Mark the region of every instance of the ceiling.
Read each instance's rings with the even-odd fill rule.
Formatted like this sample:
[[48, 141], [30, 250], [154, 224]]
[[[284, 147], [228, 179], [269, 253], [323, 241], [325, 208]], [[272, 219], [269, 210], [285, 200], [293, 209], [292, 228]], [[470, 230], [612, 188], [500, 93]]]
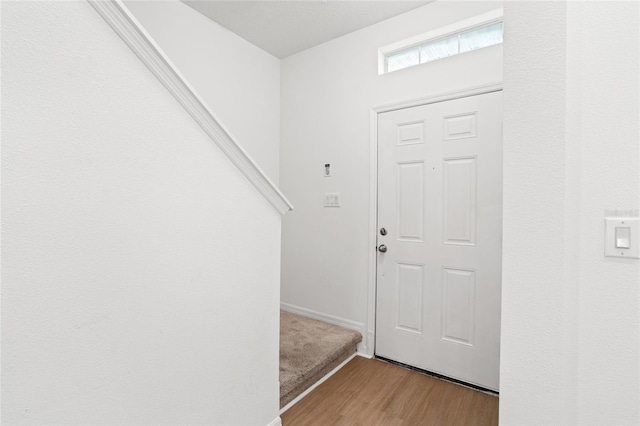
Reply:
[[264, 1], [228, 0], [180, 0], [186, 4], [224, 27], [280, 59], [309, 48], [424, 5], [431, 1], [419, 1], [389, 0], [385, 1], [351, 0], [300, 0], [278, 1], [268, 0]]

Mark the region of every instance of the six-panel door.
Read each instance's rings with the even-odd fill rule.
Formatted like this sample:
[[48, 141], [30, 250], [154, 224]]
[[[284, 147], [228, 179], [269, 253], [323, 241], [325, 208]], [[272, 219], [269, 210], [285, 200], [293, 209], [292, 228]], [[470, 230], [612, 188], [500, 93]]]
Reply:
[[378, 235], [378, 244], [386, 245], [387, 253], [378, 253], [376, 340], [376, 354], [394, 360], [497, 391], [499, 382], [499, 347], [500, 325], [502, 215], [502, 91], [383, 113], [378, 118], [378, 228], [385, 227], [388, 235]]

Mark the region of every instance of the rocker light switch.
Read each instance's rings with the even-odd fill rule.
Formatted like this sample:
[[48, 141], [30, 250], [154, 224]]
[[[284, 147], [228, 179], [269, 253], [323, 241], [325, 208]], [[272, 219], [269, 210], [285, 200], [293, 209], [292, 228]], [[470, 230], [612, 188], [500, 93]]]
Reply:
[[623, 249], [630, 249], [630, 227], [616, 227], [615, 232], [616, 248]]
[[340, 207], [340, 193], [324, 193], [324, 207]]
[[605, 218], [605, 256], [610, 257], [618, 257], [625, 258], [640, 259], [640, 218], [631, 217], [629, 218]]

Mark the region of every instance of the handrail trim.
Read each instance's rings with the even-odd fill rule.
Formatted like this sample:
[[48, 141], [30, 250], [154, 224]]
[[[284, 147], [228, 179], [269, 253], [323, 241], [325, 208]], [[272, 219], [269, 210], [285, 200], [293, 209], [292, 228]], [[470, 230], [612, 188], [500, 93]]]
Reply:
[[87, 0], [93, 7], [179, 102], [223, 152], [281, 215], [294, 209], [292, 205], [276, 186], [215, 116], [205, 102], [196, 92], [137, 20], [120, 0]]

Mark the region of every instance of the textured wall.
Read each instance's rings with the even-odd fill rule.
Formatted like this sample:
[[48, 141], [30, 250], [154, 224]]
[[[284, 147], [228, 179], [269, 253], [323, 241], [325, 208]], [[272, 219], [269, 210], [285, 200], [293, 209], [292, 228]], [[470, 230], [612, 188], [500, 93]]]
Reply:
[[276, 58], [214, 22], [179, 1], [125, 1], [127, 7], [211, 109], [216, 116], [247, 151], [273, 182], [278, 183], [279, 175], [280, 111], [280, 61]]
[[578, 295], [577, 339], [578, 347], [577, 380], [577, 425], [619, 424], [640, 425], [640, 259], [603, 258], [604, 227], [603, 219], [607, 211], [635, 211], [636, 216], [640, 214], [640, 2], [575, 2], [568, 5], [569, 29], [568, 94], [569, 128], [573, 132], [566, 139], [571, 150], [571, 166], [575, 170], [576, 180], [569, 190], [575, 195], [579, 208], [573, 218], [579, 228], [575, 247], [578, 287], [572, 296]]
[[638, 212], [640, 208], [639, 38], [639, 4], [630, 2], [506, 2], [505, 13], [504, 243], [500, 418], [502, 425], [527, 424], [640, 425], [640, 298], [640, 260], [604, 258], [604, 216], [611, 210]]
[[2, 2], [2, 424], [268, 424], [278, 416], [278, 332], [280, 216], [218, 149], [87, 2]]
[[[366, 325], [369, 331], [373, 326], [367, 319], [368, 270], [369, 238], [369, 187], [370, 109], [377, 106], [502, 81], [502, 46], [495, 46], [428, 64], [384, 75], [378, 75], [377, 52], [380, 47], [501, 7], [499, 2], [436, 2], [286, 58], [282, 62], [282, 94], [281, 187], [295, 206], [295, 210], [283, 218], [282, 301], [290, 304]], [[339, 208], [323, 208], [323, 192], [341, 192], [343, 205]], [[332, 178], [323, 177], [325, 163], [332, 163]]]
[[[573, 360], [563, 357], [563, 338], [571, 338], [564, 328], [574, 320], [572, 311], [567, 312], [564, 305], [565, 293], [565, 221], [572, 213], [565, 199], [566, 77], [566, 4], [549, 2], [539, 5], [531, 1], [516, 5], [505, 4], [504, 149], [503, 288], [501, 354], [501, 421], [505, 424], [551, 424], [564, 423], [565, 398], [573, 393], [566, 388], [564, 375]], [[530, 36], [531, 31], [539, 32], [541, 25], [545, 29], [535, 37]]]

